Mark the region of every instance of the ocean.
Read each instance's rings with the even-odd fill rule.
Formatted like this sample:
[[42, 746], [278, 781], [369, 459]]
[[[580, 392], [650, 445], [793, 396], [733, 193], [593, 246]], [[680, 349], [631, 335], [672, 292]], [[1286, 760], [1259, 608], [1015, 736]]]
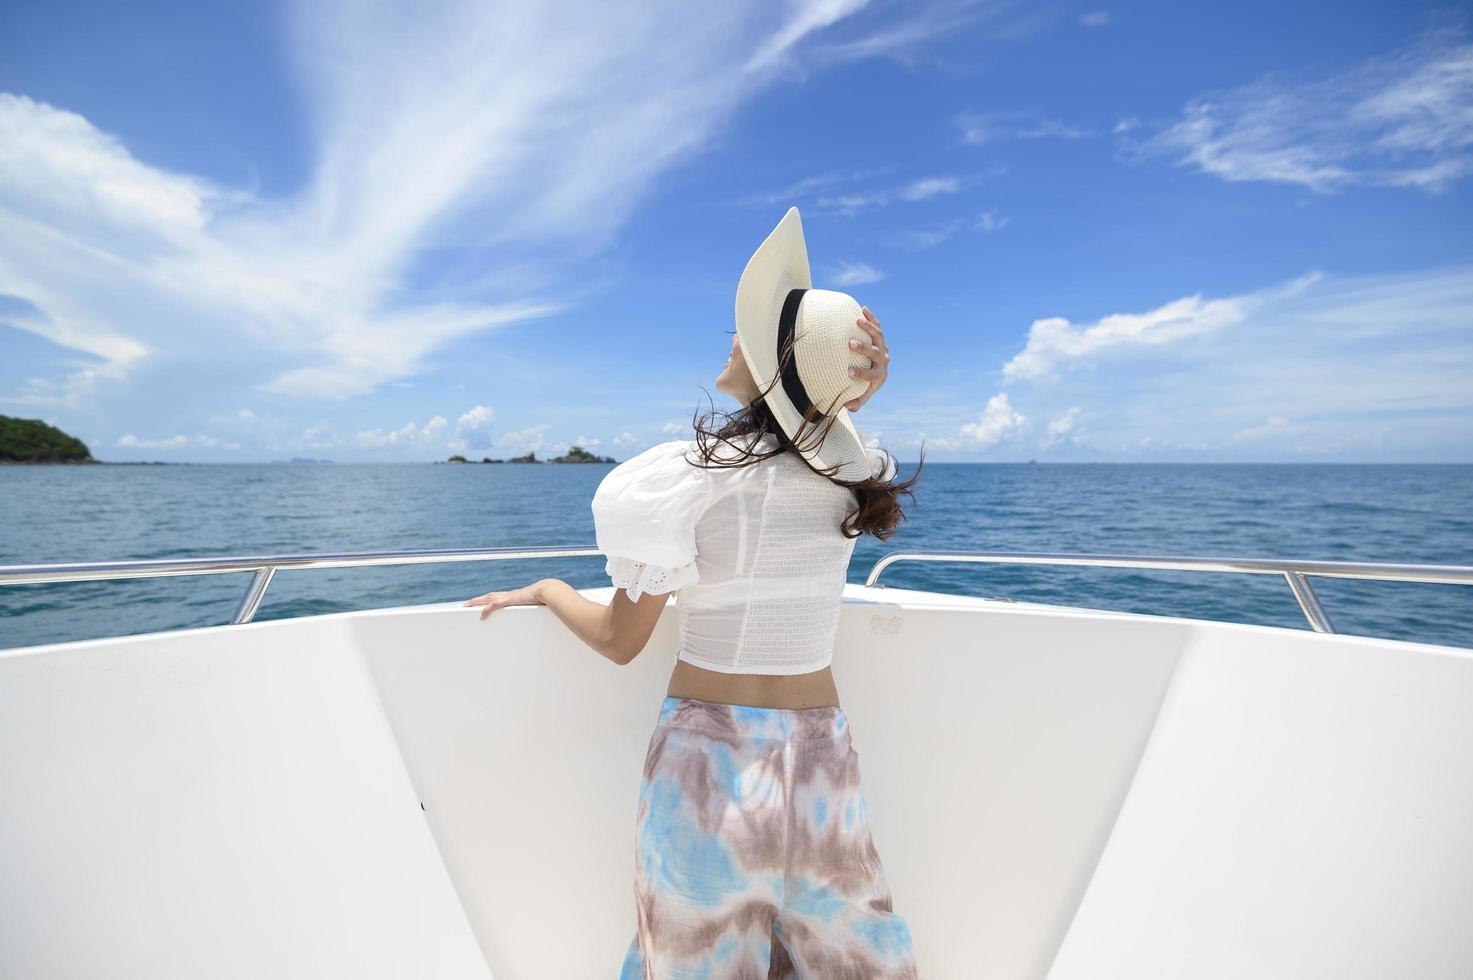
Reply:
[[[858, 542], [848, 580], [861, 583], [880, 556], [901, 549], [1059, 552], [1473, 564], [1473, 464], [1009, 464], [929, 462], [912, 498], [901, 496], [908, 518], [887, 543], [866, 536]], [[610, 464], [526, 465], [334, 464], [41, 465], [0, 467], [0, 564], [325, 552], [594, 545], [589, 500]], [[880, 581], [887, 585], [1056, 604], [1308, 629], [1281, 576], [902, 562], [886, 570]], [[227, 623], [250, 579], [246, 574], [0, 587], [0, 648]], [[277, 572], [257, 620], [368, 608], [452, 601], [553, 576], [580, 588], [608, 585], [601, 557]], [[1312, 580], [1338, 632], [1473, 647], [1473, 586]]]

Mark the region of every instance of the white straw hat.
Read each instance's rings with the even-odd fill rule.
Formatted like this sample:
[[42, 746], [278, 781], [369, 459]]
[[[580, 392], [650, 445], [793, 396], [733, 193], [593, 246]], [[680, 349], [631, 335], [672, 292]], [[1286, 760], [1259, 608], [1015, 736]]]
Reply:
[[[793, 441], [811, 405], [811, 422], [798, 450], [819, 469], [838, 466], [834, 478], [859, 482], [874, 475], [874, 466], [844, 404], [866, 392], [869, 381], [848, 376], [847, 367], [870, 367], [868, 358], [848, 346], [851, 337], [869, 344], [872, 339], [856, 322], [863, 315], [860, 303], [845, 293], [813, 288], [799, 211], [793, 206], [750, 258], [738, 284], [735, 317], [740, 349], [759, 389], [764, 389], [779, 375], [779, 352], [790, 334], [795, 337], [789, 368], [764, 397], [781, 427]], [[837, 417], [820, 445], [814, 448], [817, 431], [830, 424], [823, 414], [830, 404], [838, 406], [831, 414]]]

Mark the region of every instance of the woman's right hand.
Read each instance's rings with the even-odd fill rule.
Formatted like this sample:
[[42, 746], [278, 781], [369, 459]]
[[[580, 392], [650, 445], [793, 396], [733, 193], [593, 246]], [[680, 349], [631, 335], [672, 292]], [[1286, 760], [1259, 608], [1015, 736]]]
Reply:
[[872, 364], [869, 368], [849, 368], [852, 377], [869, 381], [869, 386], [865, 393], [845, 403], [845, 407], [851, 412], [856, 411], [866, 403], [887, 380], [890, 355], [880, 324], [868, 307], [862, 307], [862, 316], [855, 321], [870, 335], [871, 343], [865, 344], [857, 340], [850, 340], [851, 349], [866, 356]]

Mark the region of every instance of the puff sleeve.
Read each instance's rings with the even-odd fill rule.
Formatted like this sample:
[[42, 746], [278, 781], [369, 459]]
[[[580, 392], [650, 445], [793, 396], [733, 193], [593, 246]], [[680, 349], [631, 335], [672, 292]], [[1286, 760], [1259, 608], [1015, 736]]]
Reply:
[[695, 533], [696, 524], [707, 505], [711, 488], [710, 471], [695, 465], [685, 458], [693, 443], [679, 440], [658, 444], [614, 467], [597, 487], [592, 502], [597, 549], [607, 557], [605, 570], [616, 588], [625, 588], [630, 599], [637, 601], [643, 593], [662, 594], [698, 582]]

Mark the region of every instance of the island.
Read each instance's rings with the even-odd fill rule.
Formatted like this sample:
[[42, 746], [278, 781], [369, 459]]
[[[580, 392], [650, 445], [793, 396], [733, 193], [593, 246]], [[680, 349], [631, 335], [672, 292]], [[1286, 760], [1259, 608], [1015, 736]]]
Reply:
[[[487, 457], [481, 458], [480, 463], [594, 463], [615, 464], [617, 460], [611, 457], [601, 457], [588, 452], [580, 446], [575, 445], [570, 447], [568, 452], [564, 455], [544, 460], [537, 459], [534, 451], [504, 460]], [[470, 464], [476, 462], [456, 453], [443, 461], [434, 461], [452, 464]]]
[[88, 447], [80, 440], [38, 419], [24, 419], [0, 415], [0, 463], [15, 464], [58, 463], [100, 463], [92, 457]]

